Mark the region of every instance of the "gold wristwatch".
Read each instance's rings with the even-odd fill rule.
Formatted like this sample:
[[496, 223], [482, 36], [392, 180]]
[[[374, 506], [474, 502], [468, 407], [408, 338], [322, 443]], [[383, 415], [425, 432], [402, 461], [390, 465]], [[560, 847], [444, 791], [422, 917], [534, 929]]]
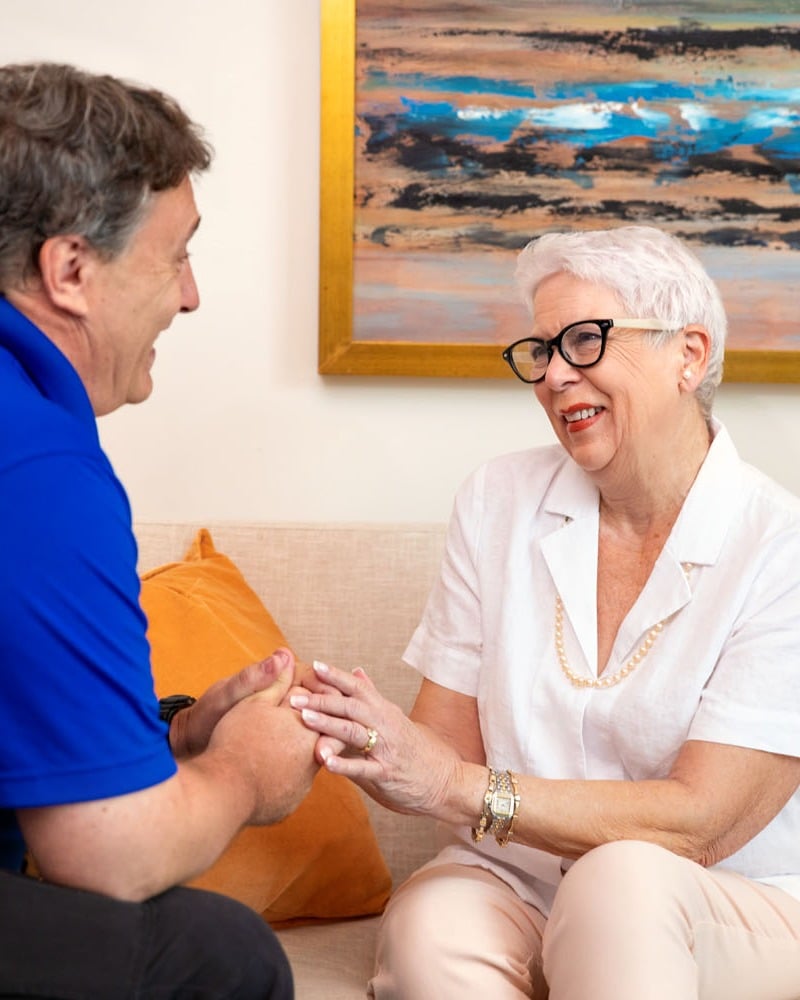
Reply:
[[489, 830], [493, 834], [499, 846], [506, 846], [510, 839], [519, 806], [520, 798], [516, 777], [511, 771], [504, 771], [497, 775], [496, 786], [489, 803], [492, 820]]
[[499, 846], [506, 846], [512, 835], [520, 800], [516, 776], [510, 771], [498, 772], [490, 766], [488, 786], [484, 796], [483, 810], [477, 827], [472, 829], [472, 840], [478, 844], [487, 832], [493, 833]]

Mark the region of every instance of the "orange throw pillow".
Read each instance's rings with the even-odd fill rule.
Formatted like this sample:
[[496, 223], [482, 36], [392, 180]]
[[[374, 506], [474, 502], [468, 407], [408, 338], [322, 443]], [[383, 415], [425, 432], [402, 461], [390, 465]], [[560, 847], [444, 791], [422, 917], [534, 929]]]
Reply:
[[[269, 827], [249, 827], [240, 832], [215, 864], [189, 884], [225, 894], [244, 902], [274, 925], [377, 914], [383, 910], [391, 888], [391, 879], [359, 792], [348, 780], [321, 770], [302, 804], [284, 821]], [[215, 549], [209, 531], [200, 529], [183, 561], [167, 564], [142, 574], [141, 604], [148, 618], [152, 668], [158, 697], [182, 692], [198, 696], [217, 680], [269, 655], [277, 646], [288, 645], [278, 625], [231, 560]]]

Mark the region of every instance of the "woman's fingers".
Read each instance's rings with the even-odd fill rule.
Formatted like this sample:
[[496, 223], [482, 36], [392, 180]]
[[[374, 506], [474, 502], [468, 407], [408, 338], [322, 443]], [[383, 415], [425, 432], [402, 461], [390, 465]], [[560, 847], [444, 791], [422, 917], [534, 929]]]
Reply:
[[318, 733], [322, 736], [329, 737], [337, 741], [354, 753], [366, 753], [374, 750], [377, 742], [377, 736], [372, 739], [371, 734], [378, 732], [364, 723], [335, 715], [322, 713], [310, 708], [302, 708], [301, 713], [302, 720], [308, 728]]
[[423, 738], [400, 708], [387, 700], [379, 693], [362, 667], [346, 672], [315, 661], [314, 671], [325, 692], [315, 693], [307, 690], [290, 698], [291, 705], [299, 711], [306, 727], [319, 735], [314, 755], [329, 771], [346, 776], [360, 784], [370, 795], [389, 807], [416, 810], [419, 803], [430, 799], [429, 785], [437, 770], [427, 739]]
[[318, 681], [313, 690], [293, 691], [289, 700], [292, 707], [299, 711], [306, 726], [320, 735], [315, 753], [318, 760], [326, 765], [331, 760], [346, 757], [360, 757], [375, 751], [378, 739], [378, 730], [373, 726], [381, 716], [381, 697], [362, 668], [357, 668], [350, 673], [333, 668], [316, 660], [313, 668]]
[[323, 684], [335, 687], [345, 695], [351, 696], [360, 690], [364, 692], [377, 692], [366, 671], [361, 667], [357, 667], [348, 672], [328, 665], [320, 661], [314, 661], [313, 668], [317, 677]]
[[[315, 691], [306, 690], [290, 696], [290, 704], [296, 709], [302, 711], [307, 709], [325, 716], [359, 723], [365, 728], [371, 727], [376, 719], [381, 718], [386, 703], [361, 667], [350, 673], [336, 669], [315, 660], [314, 669], [320, 683]], [[341, 738], [340, 733], [335, 733], [336, 738]], [[352, 734], [352, 729], [348, 729], [348, 734]]]

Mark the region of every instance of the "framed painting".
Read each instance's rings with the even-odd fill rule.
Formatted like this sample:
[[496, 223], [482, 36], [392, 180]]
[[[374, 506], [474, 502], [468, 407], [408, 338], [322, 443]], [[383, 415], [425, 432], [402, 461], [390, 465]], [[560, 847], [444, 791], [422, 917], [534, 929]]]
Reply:
[[800, 0], [692, 0], [528, 0], [447, 2], [443, 0], [322, 0], [320, 372], [375, 375], [513, 377], [500, 358], [502, 347], [526, 333], [527, 317], [512, 285], [515, 256], [529, 240], [546, 231], [640, 223], [656, 225], [687, 240], [720, 286], [731, 323], [724, 376], [729, 381], [799, 382], [800, 371]]

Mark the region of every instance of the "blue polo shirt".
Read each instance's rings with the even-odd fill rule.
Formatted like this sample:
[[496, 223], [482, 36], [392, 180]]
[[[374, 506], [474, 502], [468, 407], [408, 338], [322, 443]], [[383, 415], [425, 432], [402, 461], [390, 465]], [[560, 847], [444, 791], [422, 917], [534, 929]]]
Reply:
[[0, 867], [18, 867], [22, 847], [13, 812], [15, 808], [92, 800], [140, 790], [167, 779], [177, 770], [160, 721], [150, 666], [145, 617], [140, 607], [136, 548], [127, 496], [100, 446], [95, 419], [85, 388], [70, 362], [39, 329], [0, 296]]

